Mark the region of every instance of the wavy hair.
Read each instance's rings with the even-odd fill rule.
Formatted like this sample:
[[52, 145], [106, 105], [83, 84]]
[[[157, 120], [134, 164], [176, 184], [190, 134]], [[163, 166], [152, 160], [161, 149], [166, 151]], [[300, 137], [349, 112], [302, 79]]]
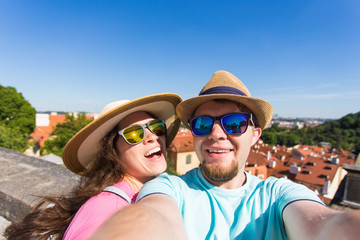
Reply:
[[113, 130], [108, 133], [101, 141], [101, 150], [92, 165], [80, 179], [79, 184], [73, 188], [71, 192], [67, 195], [55, 197], [49, 196], [42, 197], [40, 201], [21, 221], [13, 223], [6, 228], [4, 235], [8, 240], [20, 240], [36, 238], [36, 240], [51, 239], [61, 240], [68, 226], [79, 209], [88, 199], [102, 192], [105, 187], [110, 186], [118, 182], [124, 178], [125, 170], [123, 163], [119, 159], [119, 153], [116, 144], [119, 137], [116, 126]]

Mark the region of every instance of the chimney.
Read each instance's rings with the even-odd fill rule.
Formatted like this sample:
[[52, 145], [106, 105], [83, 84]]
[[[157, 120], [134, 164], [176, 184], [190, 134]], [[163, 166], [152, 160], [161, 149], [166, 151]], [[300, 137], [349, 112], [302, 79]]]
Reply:
[[276, 161], [274, 160], [270, 160], [268, 164], [269, 168], [275, 168], [276, 164]]
[[333, 157], [332, 160], [332, 164], [337, 165], [339, 164], [339, 158], [337, 157]]
[[267, 153], [267, 160], [269, 161], [271, 158], [271, 154], [269, 150]]
[[295, 175], [301, 171], [301, 167], [299, 167], [293, 164], [291, 164], [290, 167], [290, 172], [291, 174], [295, 174]]
[[326, 176], [323, 187], [322, 192], [323, 195], [325, 195], [329, 193], [329, 190], [331, 182], [328, 177], [329, 176]]

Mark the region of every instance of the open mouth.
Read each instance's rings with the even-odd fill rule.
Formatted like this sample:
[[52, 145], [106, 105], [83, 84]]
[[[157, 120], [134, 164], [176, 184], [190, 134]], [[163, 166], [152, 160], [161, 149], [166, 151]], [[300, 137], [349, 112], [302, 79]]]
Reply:
[[210, 153], [227, 153], [231, 151], [229, 150], [220, 150], [208, 149], [210, 150], [206, 150]]
[[151, 150], [145, 154], [145, 157], [150, 158], [156, 156], [161, 156], [162, 153], [160, 147], [156, 147], [158, 148], [155, 148]]

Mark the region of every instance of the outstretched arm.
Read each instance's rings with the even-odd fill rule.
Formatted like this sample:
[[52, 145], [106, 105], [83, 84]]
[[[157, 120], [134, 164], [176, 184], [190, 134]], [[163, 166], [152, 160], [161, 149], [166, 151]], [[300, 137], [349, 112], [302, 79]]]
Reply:
[[340, 211], [326, 207], [316, 202], [301, 200], [302, 201], [297, 201], [290, 204], [284, 209], [283, 216], [286, 231], [289, 239], [359, 239], [360, 233], [360, 210]]
[[186, 236], [180, 212], [176, 204], [169, 196], [162, 194], [153, 194], [143, 198], [136, 204], [132, 204], [120, 210], [116, 213], [108, 220], [105, 223], [89, 240], [115, 239], [157, 239], [177, 239], [181, 240], [186, 239]]

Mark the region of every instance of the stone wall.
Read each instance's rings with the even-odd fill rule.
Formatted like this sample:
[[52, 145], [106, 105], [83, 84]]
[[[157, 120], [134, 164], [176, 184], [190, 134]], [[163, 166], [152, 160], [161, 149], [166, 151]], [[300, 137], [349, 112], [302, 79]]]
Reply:
[[0, 216], [11, 222], [19, 220], [34, 206], [39, 198], [36, 196], [45, 196], [50, 195], [57, 196], [68, 192], [78, 183], [79, 177], [75, 174], [69, 171], [66, 167], [59, 165], [37, 158], [27, 156], [21, 153], [0, 147]]

